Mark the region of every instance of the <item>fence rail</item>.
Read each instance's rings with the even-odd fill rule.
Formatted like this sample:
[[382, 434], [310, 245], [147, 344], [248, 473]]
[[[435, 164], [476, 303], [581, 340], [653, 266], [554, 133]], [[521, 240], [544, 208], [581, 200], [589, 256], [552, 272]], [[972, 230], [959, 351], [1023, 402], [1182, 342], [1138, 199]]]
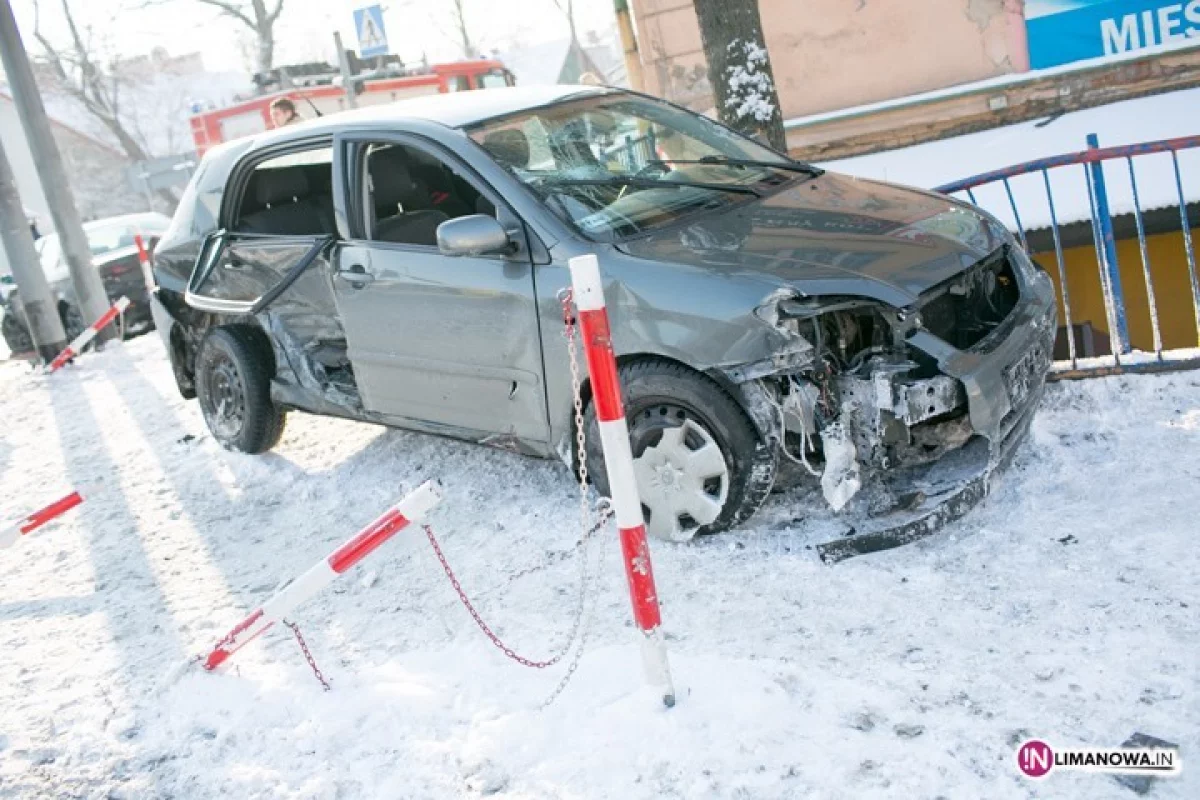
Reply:
[[[1101, 148], [1093, 133], [1086, 150], [1043, 158], [972, 176], [936, 188], [943, 193], [960, 195], [1000, 216], [1011, 216], [1011, 224], [1027, 251], [1032, 237], [1048, 228], [1049, 236], [1040, 236], [1045, 254], [1053, 253], [1063, 324], [1064, 350], [1053, 367], [1056, 377], [1083, 377], [1121, 372], [1200, 368], [1200, 285], [1187, 196], [1179, 153], [1200, 148], [1200, 136], [1189, 136], [1125, 146]], [[1085, 275], [1069, 267], [1080, 262], [1068, 256], [1062, 228], [1090, 224], [1090, 246], [1094, 253], [1109, 352], [1100, 356], [1081, 346], [1079, 339], [1090, 334], [1093, 320], [1072, 303], [1071, 284], [1084, 289]], [[1145, 173], [1141, 187], [1135, 162], [1156, 168], [1151, 175], [1156, 226], [1162, 228], [1164, 206], [1178, 205], [1180, 243], [1165, 255], [1159, 246], [1151, 247], [1143, 201], [1147, 182]], [[1133, 278], [1144, 283], [1146, 305], [1132, 310], [1149, 318], [1149, 337], [1144, 337], [1147, 348], [1135, 348], [1131, 339], [1126, 284]], [[1171, 306], [1172, 337], [1163, 336], [1161, 296], [1155, 290], [1155, 280], [1168, 279], [1178, 289], [1185, 269], [1191, 309], [1177, 302]], [[1124, 227], [1136, 236], [1140, 273], [1121, 272], [1118, 243], [1135, 236], [1119, 237], [1113, 217], [1133, 221]], [[1065, 202], [1078, 208], [1084, 196], [1077, 179], [1080, 172], [1086, 189], [1087, 217], [1063, 219], [1060, 212]], [[1125, 161], [1128, 185], [1115, 185], [1104, 166]], [[996, 209], [979, 200], [977, 191], [985, 188], [1004, 208]], [[1114, 216], [1111, 200], [1114, 189], [1122, 194], [1121, 203], [1129, 209]], [[1151, 164], [1147, 158], [1162, 154], [1170, 155], [1170, 170], [1165, 170], [1161, 159]], [[1179, 334], [1185, 312], [1192, 317], [1187, 336]], [[1064, 192], [1062, 176], [1074, 170], [1077, 177]], [[1167, 266], [1152, 270], [1152, 249]], [[1029, 179], [1020, 187], [1026, 191], [1014, 192], [1015, 179]]]

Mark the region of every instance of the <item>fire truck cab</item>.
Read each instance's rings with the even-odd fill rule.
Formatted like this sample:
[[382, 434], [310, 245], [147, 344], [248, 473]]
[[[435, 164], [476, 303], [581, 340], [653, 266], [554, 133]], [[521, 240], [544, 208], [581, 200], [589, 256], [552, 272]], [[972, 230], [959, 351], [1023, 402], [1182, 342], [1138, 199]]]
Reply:
[[[325, 69], [278, 70], [290, 86], [261, 94], [224, 108], [194, 113], [190, 120], [192, 133], [198, 155], [202, 156], [208, 149], [220, 143], [259, 133], [273, 127], [269, 111], [271, 104], [278, 98], [286, 97], [292, 100], [301, 116], [308, 118], [337, 112], [346, 109], [346, 96], [337, 70], [326, 65], [314, 65]], [[512, 74], [499, 60], [481, 59], [428, 66], [385, 76], [360, 75], [355, 79], [357, 104], [361, 107], [377, 105], [426, 94], [455, 92], [516, 85]]]

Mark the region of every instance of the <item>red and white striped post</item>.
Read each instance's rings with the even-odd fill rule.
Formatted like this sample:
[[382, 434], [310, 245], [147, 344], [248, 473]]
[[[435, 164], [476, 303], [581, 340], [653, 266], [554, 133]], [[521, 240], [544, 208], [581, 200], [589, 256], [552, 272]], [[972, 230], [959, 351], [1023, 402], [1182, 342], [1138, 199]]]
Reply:
[[0, 528], [0, 549], [10, 547], [23, 535], [31, 532], [80, 504], [83, 500], [79, 492], [75, 491], [51, 504], [31, 514], [18, 522]]
[[435, 481], [426, 481], [402, 500], [275, 595], [230, 631], [207, 656], [203, 663], [204, 669], [210, 671], [217, 669], [235, 652], [266, 631], [293, 611], [298, 606], [315, 595], [397, 533], [411, 523], [419, 523], [441, 499], [440, 484]]
[[613, 507], [617, 522], [635, 622], [642, 633], [642, 656], [648, 682], [662, 690], [664, 705], [674, 706], [675, 695], [661, 627], [661, 619], [641, 505], [636, 484], [629, 434], [624, 414], [616, 363], [597, 258], [590, 254], [569, 259], [573, 293], [586, 357]]
[[59, 369], [67, 362], [81, 353], [83, 349], [97, 334], [101, 330], [114, 320], [128, 308], [130, 302], [127, 297], [122, 296], [94, 323], [77, 336], [50, 364], [49, 371], [53, 372]]
[[134, 235], [134, 242], [137, 249], [139, 265], [142, 271], [144, 280], [148, 291], [153, 291], [155, 284], [150, 256], [143, 239], [140, 233]]

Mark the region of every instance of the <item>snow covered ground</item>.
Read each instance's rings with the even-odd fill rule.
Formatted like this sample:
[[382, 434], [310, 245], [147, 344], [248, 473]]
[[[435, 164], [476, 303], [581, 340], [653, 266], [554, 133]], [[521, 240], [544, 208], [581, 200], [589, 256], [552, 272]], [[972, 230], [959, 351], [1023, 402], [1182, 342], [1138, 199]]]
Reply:
[[178, 398], [159, 342], [151, 335], [88, 357], [54, 377], [33, 374], [22, 364], [0, 362], [0, 518], [13, 518], [77, 486], [85, 505], [0, 553], [0, 798], [446, 798], [491, 794], [510, 798], [807, 797], [1133, 797], [1109, 776], [1061, 772], [1034, 784], [1015, 771], [1014, 745], [1030, 735], [1063, 745], [1112, 746], [1139, 731], [1181, 744], [1184, 776], [1155, 786], [1152, 798], [1200, 797], [1200, 547], [1200, 373], [1096, 380], [1052, 386], [1028, 442], [986, 505], [928, 542], [827, 567], [809, 549], [827, 534], [802, 524], [806, 496], [775, 496], [749, 529], [690, 545], [653, 547], [680, 702], [666, 712], [644, 691], [613, 535], [599, 579], [591, 638], [575, 679], [548, 711], [535, 711], [563, 670], [529, 671], [504, 660], [464, 613], [419, 531], [406, 531], [295, 616], [334, 690], [324, 694], [286, 630], [273, 630], [234, 656], [227, 674], [190, 673], [164, 684], [169, 667], [209, 648], [250, 609], [429, 475], [444, 480], [447, 499], [431, 521], [483, 613], [517, 649], [539, 658], [559, 646], [569, 629], [577, 569], [567, 553], [578, 534], [574, 488], [564, 467], [474, 446], [341, 421], [294, 414], [279, 450], [262, 458], [225, 453], [208, 437], [195, 404]]

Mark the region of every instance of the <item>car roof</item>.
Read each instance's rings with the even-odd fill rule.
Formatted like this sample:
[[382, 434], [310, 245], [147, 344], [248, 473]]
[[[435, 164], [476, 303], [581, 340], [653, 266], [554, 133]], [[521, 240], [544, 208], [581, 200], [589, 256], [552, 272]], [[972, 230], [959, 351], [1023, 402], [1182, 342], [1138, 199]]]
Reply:
[[153, 224], [161, 226], [169, 223], [170, 219], [164, 215], [157, 212], [141, 212], [104, 218], [84, 223], [83, 227], [85, 231], [122, 224], [131, 225], [142, 225]]
[[581, 96], [594, 96], [621, 91], [613, 88], [579, 85], [509, 87], [426, 95], [360, 109], [329, 114], [317, 119], [269, 131], [256, 136], [252, 150], [337, 130], [350, 126], [384, 127], [389, 124], [421, 120], [456, 128]]

